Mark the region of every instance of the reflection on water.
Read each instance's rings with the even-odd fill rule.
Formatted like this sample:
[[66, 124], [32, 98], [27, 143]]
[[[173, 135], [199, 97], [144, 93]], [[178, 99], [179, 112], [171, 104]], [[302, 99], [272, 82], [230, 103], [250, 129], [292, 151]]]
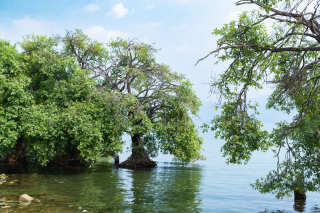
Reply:
[[[257, 177], [271, 169], [263, 166], [271, 164], [262, 157], [254, 162], [249, 166], [226, 166], [222, 158], [218, 157], [219, 151], [208, 156], [208, 160], [202, 164], [183, 165], [176, 163], [165, 163], [166, 159], [158, 162], [158, 168], [134, 170], [113, 168], [110, 162], [104, 161], [98, 163], [91, 168], [81, 167], [48, 167], [44, 168], [31, 165], [17, 165], [0, 163], [0, 174], [6, 173], [6, 182], [0, 186], [0, 212], [55, 212], [59, 213], [66, 212], [95, 212], [99, 213], [116, 212], [122, 213], [149, 212], [241, 212], [281, 213], [308, 212], [320, 213], [320, 208], [315, 204], [318, 204], [317, 194], [308, 193], [307, 202], [294, 202], [293, 198], [289, 199], [278, 200], [271, 194], [260, 194], [248, 185]], [[22, 203], [18, 201], [20, 194], [27, 194], [37, 199], [31, 203]], [[11, 208], [1, 208], [7, 205]]]
[[305, 211], [306, 201], [304, 200], [295, 200], [294, 203], [294, 210], [295, 210], [299, 212], [303, 212]]
[[315, 206], [311, 208], [311, 212], [320, 213], [320, 209], [317, 204], [316, 206], [315, 204]]
[[[0, 174], [4, 173], [8, 175], [7, 182], [15, 181], [14, 185], [5, 184], [0, 186], [0, 208], [6, 205], [11, 208], [1, 208], [0, 212], [160, 212], [201, 212], [201, 200], [199, 196], [201, 189], [202, 169], [198, 166], [186, 166], [172, 163], [150, 170], [133, 170], [112, 168], [110, 163], [99, 163], [92, 168], [78, 167], [63, 167], [65, 168], [51, 167], [44, 168], [33, 166], [12, 165], [0, 163]], [[20, 194], [28, 194], [37, 199], [37, 202], [28, 203], [18, 202]]]
[[201, 212], [199, 205], [202, 203], [199, 197], [201, 181], [201, 167], [169, 166], [171, 167], [164, 167], [150, 171], [140, 170], [130, 171], [132, 180], [132, 185], [131, 189], [132, 195], [130, 204], [127, 206], [134, 212], [160, 212], [158, 211], [167, 212]]

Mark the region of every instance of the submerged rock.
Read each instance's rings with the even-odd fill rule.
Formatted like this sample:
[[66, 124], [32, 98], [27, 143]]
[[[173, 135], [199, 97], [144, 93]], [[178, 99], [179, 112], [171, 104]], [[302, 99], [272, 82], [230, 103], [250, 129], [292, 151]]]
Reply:
[[26, 194], [24, 194], [19, 197], [19, 201], [22, 201], [29, 202], [35, 199]]
[[8, 185], [13, 185], [18, 184], [19, 181], [17, 180], [13, 180], [9, 182], [8, 181]]
[[7, 176], [4, 174], [0, 174], [0, 181], [4, 181], [8, 176]]
[[31, 203], [31, 201], [26, 201], [24, 202], [20, 202], [20, 206], [25, 207], [30, 205]]
[[6, 182], [6, 180], [7, 176], [5, 174], [1, 174], [0, 177], [0, 185], [1, 185]]

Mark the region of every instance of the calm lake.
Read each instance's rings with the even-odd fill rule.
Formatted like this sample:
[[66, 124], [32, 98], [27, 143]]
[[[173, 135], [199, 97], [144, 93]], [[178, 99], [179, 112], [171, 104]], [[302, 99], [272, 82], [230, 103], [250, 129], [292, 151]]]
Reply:
[[[260, 194], [251, 188], [250, 184], [276, 166], [272, 153], [256, 153], [248, 165], [227, 165], [220, 151], [221, 141], [212, 139], [212, 136], [204, 135], [204, 154], [208, 159], [194, 164], [183, 165], [171, 161], [171, 156], [160, 156], [155, 159], [158, 163], [157, 168], [146, 170], [112, 169], [110, 162], [103, 159], [91, 168], [75, 167], [53, 168], [18, 167], [6, 164], [0, 164], [0, 174], [4, 173], [8, 176], [7, 181], [18, 180], [11, 185], [0, 185], [0, 204], [6, 202], [13, 207], [6, 209], [0, 209], [0, 212], [124, 212], [320, 212], [320, 193], [307, 193], [307, 203], [294, 203], [293, 198], [278, 200], [271, 194]], [[39, 200], [28, 205], [17, 202], [19, 195], [26, 193]], [[120, 157], [120, 162], [126, 159], [129, 153], [122, 153]]]

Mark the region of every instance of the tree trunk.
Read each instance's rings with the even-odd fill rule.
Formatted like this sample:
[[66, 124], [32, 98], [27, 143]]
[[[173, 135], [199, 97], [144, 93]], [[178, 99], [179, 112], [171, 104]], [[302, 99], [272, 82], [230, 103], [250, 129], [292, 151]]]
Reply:
[[132, 141], [132, 155], [131, 155], [133, 159], [140, 159], [146, 156], [145, 150], [141, 139], [141, 135], [140, 134], [136, 134], [132, 136], [131, 135]]
[[126, 160], [118, 165], [120, 166], [118, 167], [133, 168], [152, 168], [156, 166], [157, 165], [156, 162], [152, 161], [147, 155], [141, 139], [141, 134], [133, 134], [135, 135], [131, 136], [132, 142], [132, 153], [130, 157]]
[[306, 200], [306, 194], [298, 192], [299, 191], [294, 191], [294, 198], [295, 202], [297, 200]]
[[119, 156], [120, 155], [116, 154], [115, 161], [115, 165], [118, 165], [119, 163]]
[[24, 143], [22, 138], [20, 137], [19, 137], [15, 146], [15, 150], [13, 154], [6, 156], [6, 161], [11, 163], [19, 161], [26, 161], [25, 157], [25, 153], [26, 145]]

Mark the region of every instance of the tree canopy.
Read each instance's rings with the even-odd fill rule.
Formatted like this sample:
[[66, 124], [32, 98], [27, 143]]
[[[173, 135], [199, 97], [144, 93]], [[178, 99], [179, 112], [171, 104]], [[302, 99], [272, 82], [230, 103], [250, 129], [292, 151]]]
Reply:
[[[192, 89], [192, 83], [182, 75], [171, 70], [170, 67], [164, 64], [157, 63], [154, 54], [158, 51], [151, 45], [133, 40], [124, 40], [119, 38], [110, 42], [107, 46], [92, 40], [87, 37], [79, 30], [74, 33], [69, 33], [64, 39], [68, 51], [77, 58], [79, 64], [84, 68], [88, 69], [101, 87], [116, 93], [131, 100], [130, 105], [124, 105], [122, 110], [118, 112], [126, 118], [125, 123], [128, 128], [124, 131], [132, 136], [132, 153], [131, 158], [142, 158], [147, 155], [156, 156], [160, 151], [166, 154], [170, 153], [174, 155], [176, 160], [188, 162], [204, 158], [199, 152], [202, 144], [202, 140], [199, 136], [195, 125], [192, 120], [191, 115], [196, 116], [201, 103]], [[87, 53], [93, 53], [94, 57], [88, 57]]]
[[[258, 9], [241, 13], [238, 20], [226, 24], [220, 29], [215, 29], [212, 34], [220, 37], [217, 42], [218, 48], [197, 61], [199, 62], [214, 54], [218, 62], [231, 61], [230, 65], [212, 84], [211, 92], [219, 93], [222, 113], [214, 118], [211, 126], [204, 125], [216, 132], [216, 137], [220, 137], [226, 141], [222, 149], [228, 163], [247, 163], [253, 151], [260, 150], [265, 151], [272, 148], [278, 160], [277, 169], [271, 172], [264, 178], [259, 179], [251, 186], [263, 193], [270, 192], [275, 193], [277, 197], [288, 196], [294, 191], [303, 194], [307, 191], [320, 191], [320, 170], [319, 162], [320, 156], [319, 113], [320, 101], [319, 97], [320, 59], [319, 51], [320, 47], [319, 1], [309, 0], [238, 0], [235, 5], [255, 5]], [[247, 98], [247, 90], [262, 89], [268, 84], [273, 86], [273, 93], [268, 97], [267, 109], [273, 109], [293, 115], [291, 122], [283, 121], [276, 123], [276, 127], [269, 133], [263, 130], [261, 122], [257, 118], [257, 104], [252, 104]], [[285, 159], [280, 163], [280, 154], [285, 152]]]
[[35, 35], [28, 35], [18, 44], [22, 49], [19, 53], [15, 46], [4, 40], [0, 40], [0, 121], [1, 125], [0, 134], [0, 158], [23, 159], [45, 165], [49, 162], [61, 159], [74, 160], [79, 160], [83, 163], [92, 163], [102, 156], [115, 154], [121, 151], [123, 146], [122, 135], [126, 133], [132, 136], [132, 157], [143, 158], [156, 155], [160, 152], [173, 154], [176, 160], [188, 162], [204, 158], [200, 153], [202, 141], [192, 120], [192, 116], [196, 116], [201, 103], [192, 89], [192, 84], [184, 76], [172, 71], [168, 65], [157, 63], [154, 55], [157, 51], [153, 46], [134, 40], [126, 40], [119, 38], [104, 44], [91, 39], [80, 30], [73, 32], [67, 32], [65, 36], [54, 36], [50, 37]]
[[7, 42], [2, 40], [2, 53], [6, 56], [1, 58], [2, 62], [1, 85], [1, 121], [3, 119], [0, 155], [3, 159], [13, 154], [15, 160], [22, 158], [44, 165], [51, 160], [64, 156], [76, 159], [80, 159], [87, 164], [94, 161], [103, 155], [110, 155], [120, 151], [122, 144], [120, 137], [122, 132], [116, 130], [116, 125], [112, 117], [113, 111], [117, 108], [117, 104], [108, 103], [112, 95], [102, 91], [97, 92], [95, 81], [89, 77], [89, 73], [79, 67], [73, 58], [66, 55], [64, 51], [58, 49], [59, 42], [57, 38], [52, 38], [31, 35], [26, 37], [20, 44], [23, 52], [19, 53]]

